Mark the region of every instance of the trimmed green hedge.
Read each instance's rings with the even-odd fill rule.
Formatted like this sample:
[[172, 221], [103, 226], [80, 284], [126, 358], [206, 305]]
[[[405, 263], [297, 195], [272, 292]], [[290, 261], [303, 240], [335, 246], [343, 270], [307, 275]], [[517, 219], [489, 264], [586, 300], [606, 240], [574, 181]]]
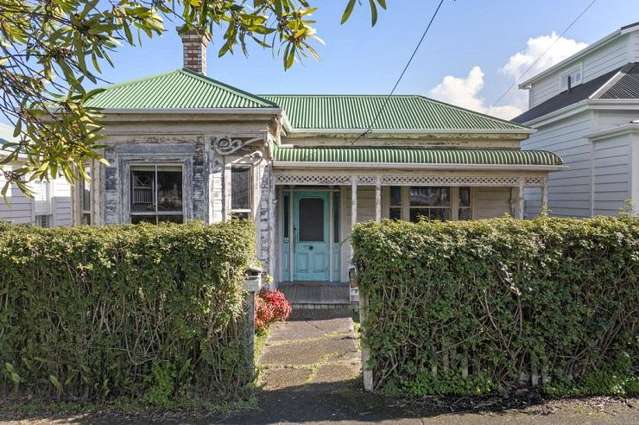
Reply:
[[352, 234], [361, 295], [368, 300], [368, 313], [362, 328], [365, 342], [370, 348], [370, 360], [376, 389], [415, 395], [435, 394], [461, 395], [503, 392], [538, 383], [547, 395], [639, 394], [639, 221], [631, 218], [597, 218], [584, 220], [541, 217], [531, 221], [508, 219], [462, 222], [422, 222], [418, 224], [391, 221], [358, 225]]
[[254, 257], [254, 227], [242, 221], [208, 226], [202, 224], [89, 227], [43, 229], [32, 227], [0, 225], [0, 388], [3, 392], [69, 399], [99, 399], [130, 398], [161, 406], [177, 399], [199, 397], [233, 399], [252, 377], [246, 350], [243, 316], [243, 289], [244, 271]]

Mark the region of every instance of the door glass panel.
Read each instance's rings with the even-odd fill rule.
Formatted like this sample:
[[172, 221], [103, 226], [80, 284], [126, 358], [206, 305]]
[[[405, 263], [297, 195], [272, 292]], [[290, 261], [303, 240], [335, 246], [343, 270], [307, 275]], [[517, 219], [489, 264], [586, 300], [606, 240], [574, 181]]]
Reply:
[[287, 239], [288, 239], [289, 235], [289, 210], [290, 206], [289, 201], [289, 195], [285, 194], [283, 198], [283, 222], [284, 220], [283, 227], [283, 237]]
[[302, 242], [315, 242], [324, 241], [324, 200], [319, 198], [304, 198], [299, 200], [299, 240]]
[[333, 214], [334, 234], [334, 238], [333, 243], [339, 243], [340, 239], [340, 194], [339, 192], [335, 192], [332, 194], [333, 198]]

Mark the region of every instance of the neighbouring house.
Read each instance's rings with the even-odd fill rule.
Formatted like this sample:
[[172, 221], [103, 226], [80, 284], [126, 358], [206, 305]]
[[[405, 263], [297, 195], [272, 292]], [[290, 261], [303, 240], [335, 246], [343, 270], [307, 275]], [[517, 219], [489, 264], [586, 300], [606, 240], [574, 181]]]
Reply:
[[[70, 226], [73, 222], [72, 214], [71, 185], [63, 178], [58, 178], [47, 181], [35, 181], [29, 184], [33, 192], [33, 197], [26, 196], [16, 185], [11, 185], [8, 190], [4, 199], [0, 196], [0, 221], [10, 222], [16, 224], [35, 224], [43, 227], [62, 226]], [[0, 123], [0, 160], [6, 155], [7, 151], [3, 149], [3, 145], [12, 139], [11, 135], [13, 128]], [[19, 166], [19, 162], [2, 165], [2, 170], [7, 171]], [[0, 191], [6, 183], [4, 173], [0, 171]]]
[[[104, 155], [110, 164], [92, 167], [91, 195], [87, 204], [79, 204], [80, 193], [75, 195], [76, 218], [86, 213], [94, 224], [181, 222], [197, 219], [211, 224], [234, 217], [253, 219], [257, 225], [257, 254], [277, 287], [284, 288], [296, 304], [348, 303], [348, 277], [351, 252], [349, 237], [353, 223], [384, 218], [415, 220], [422, 218], [460, 220], [523, 214], [523, 190], [527, 187], [544, 187], [549, 172], [563, 168], [559, 155], [544, 151], [520, 150], [520, 143], [533, 132], [529, 128], [419, 96], [337, 95], [255, 95], [205, 76], [207, 38], [191, 33], [182, 35], [184, 47], [184, 69], [111, 86], [92, 100], [90, 105], [104, 109]], [[80, 211], [79, 205], [90, 205], [90, 209]], [[376, 121], [373, 117], [388, 102]], [[371, 122], [373, 127], [361, 137]]]
[[[636, 210], [639, 199], [639, 22], [621, 28], [563, 61], [522, 83], [520, 88], [529, 90], [529, 110], [512, 121], [538, 130], [522, 143], [523, 148], [549, 150], [561, 156], [568, 167], [549, 176], [549, 209], [551, 214], [565, 216], [615, 215], [624, 208], [627, 200], [633, 201]], [[526, 215], [535, 215], [541, 207], [540, 191], [526, 190]]]

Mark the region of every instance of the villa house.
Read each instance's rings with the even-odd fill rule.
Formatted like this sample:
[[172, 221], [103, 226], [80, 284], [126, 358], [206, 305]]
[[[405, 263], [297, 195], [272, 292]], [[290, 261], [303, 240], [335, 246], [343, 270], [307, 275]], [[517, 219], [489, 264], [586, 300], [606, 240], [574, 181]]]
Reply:
[[85, 214], [89, 222], [103, 224], [201, 220], [210, 224], [235, 217], [253, 219], [257, 225], [257, 255], [277, 286], [309, 285], [346, 288], [351, 252], [349, 237], [353, 223], [386, 218], [416, 220], [421, 217], [451, 220], [473, 219], [523, 214], [523, 190], [527, 187], [545, 188], [549, 172], [563, 167], [560, 157], [550, 152], [520, 150], [520, 144], [532, 132], [529, 128], [419, 96], [392, 96], [376, 121], [372, 119], [388, 99], [384, 96], [338, 95], [254, 95], [205, 76], [207, 39], [192, 33], [183, 35], [184, 69], [112, 86], [91, 101], [91, 106], [103, 108], [106, 165], [92, 168], [91, 201], [80, 203], [81, 193], [76, 193], [74, 205], [78, 224]]

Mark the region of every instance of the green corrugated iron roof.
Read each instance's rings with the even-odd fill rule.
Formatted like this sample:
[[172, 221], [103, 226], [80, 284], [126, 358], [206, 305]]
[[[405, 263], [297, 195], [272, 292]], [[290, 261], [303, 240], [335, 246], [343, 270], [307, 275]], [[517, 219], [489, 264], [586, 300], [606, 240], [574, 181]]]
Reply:
[[[510, 122], [421, 96], [415, 95], [396, 95], [391, 97], [380, 95], [260, 95], [284, 108], [292, 129], [301, 130], [366, 130], [373, 121], [379, 110], [383, 107], [383, 111], [372, 126], [372, 130], [443, 131], [457, 130], [462, 131], [500, 131], [529, 132], [528, 128]], [[388, 103], [384, 105], [388, 98]]]
[[182, 69], [167, 73], [111, 86], [88, 102], [88, 106], [93, 107], [107, 109], [140, 110], [203, 109], [248, 108], [279, 108], [275, 104], [268, 100], [199, 74]]
[[282, 162], [351, 163], [410, 164], [487, 165], [518, 165], [541, 166], [559, 166], [563, 165], [561, 158], [552, 152], [536, 150], [492, 149], [452, 149], [430, 148], [392, 147], [370, 147], [343, 146], [339, 147], [294, 147], [290, 148], [274, 147], [274, 160]]
[[[365, 131], [372, 122], [371, 131], [399, 131], [412, 132], [436, 131], [529, 132], [526, 127], [417, 95], [398, 95], [390, 97], [380, 95], [255, 95], [191, 71], [182, 69], [111, 86], [88, 102], [88, 106], [111, 110], [130, 110], [151, 111], [155, 110], [283, 108], [293, 130], [304, 131]], [[383, 111], [375, 121], [375, 116], [383, 106]]]

